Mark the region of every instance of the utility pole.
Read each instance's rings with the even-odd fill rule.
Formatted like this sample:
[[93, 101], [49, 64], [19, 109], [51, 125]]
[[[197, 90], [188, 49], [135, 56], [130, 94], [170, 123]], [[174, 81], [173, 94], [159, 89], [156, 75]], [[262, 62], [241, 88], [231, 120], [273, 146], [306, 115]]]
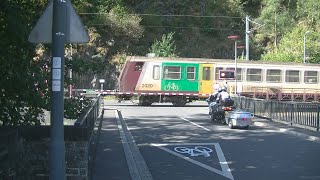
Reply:
[[246, 33], [245, 31], [246, 37], [246, 60], [249, 61], [249, 46], [250, 36], [249, 38], [250, 32], [250, 23], [249, 25], [250, 20], [248, 14], [246, 17]]

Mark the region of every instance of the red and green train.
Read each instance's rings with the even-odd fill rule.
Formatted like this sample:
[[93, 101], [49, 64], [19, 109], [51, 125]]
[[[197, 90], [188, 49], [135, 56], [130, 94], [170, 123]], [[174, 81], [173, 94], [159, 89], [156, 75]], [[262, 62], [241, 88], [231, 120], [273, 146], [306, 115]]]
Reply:
[[213, 87], [212, 70], [213, 66], [212, 62], [206, 62], [202, 59], [162, 58], [158, 58], [138, 57], [133, 56], [128, 57], [123, 69], [119, 77], [119, 91], [123, 92], [122, 96], [127, 98], [133, 95], [139, 95], [139, 104], [144, 105], [150, 105], [154, 102], [171, 102], [177, 106], [182, 106], [190, 101], [208, 97], [212, 92]]
[[[118, 85], [117, 92], [102, 92], [105, 94], [114, 94], [126, 99], [135, 96], [139, 96], [139, 104], [144, 105], [150, 105], [154, 102], [170, 102], [177, 106], [183, 106], [187, 103], [195, 100], [207, 98], [211, 94], [213, 90], [220, 86], [227, 86], [228, 90], [232, 95], [236, 89], [238, 94], [251, 96], [260, 98], [277, 98], [280, 100], [291, 99], [289, 100], [301, 99], [306, 100], [319, 101], [320, 97], [320, 64], [282, 63], [256, 61], [238, 61], [236, 65], [234, 60], [222, 59], [182, 58], [147, 57], [129, 56], [126, 61], [118, 80]], [[235, 73], [236, 80], [234, 79], [221, 78], [221, 72], [227, 72], [229, 71]]]

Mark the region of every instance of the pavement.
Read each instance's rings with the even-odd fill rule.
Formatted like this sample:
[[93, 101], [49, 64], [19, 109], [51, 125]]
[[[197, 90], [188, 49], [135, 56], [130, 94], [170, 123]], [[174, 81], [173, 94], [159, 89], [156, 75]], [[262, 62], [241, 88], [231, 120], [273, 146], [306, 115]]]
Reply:
[[[111, 179], [128, 180], [145, 179], [137, 169], [131, 168], [137, 166], [145, 166], [140, 164], [132, 161], [140, 161], [132, 154], [128, 153], [126, 144], [134, 143], [134, 140], [128, 140], [123, 138], [121, 134], [122, 130], [119, 130], [125, 128], [123, 123], [120, 123], [119, 118], [116, 113], [115, 109], [105, 109], [104, 117], [103, 117], [99, 140], [97, 147], [96, 156], [93, 169], [92, 176], [92, 180], [102, 180]], [[320, 133], [318, 132], [288, 125], [260, 118], [254, 118], [254, 126], [269, 128], [280, 132], [289, 134], [306, 140], [315, 142], [320, 144]], [[152, 175], [144, 172], [147, 177]], [[146, 179], [153, 179], [150, 177]]]

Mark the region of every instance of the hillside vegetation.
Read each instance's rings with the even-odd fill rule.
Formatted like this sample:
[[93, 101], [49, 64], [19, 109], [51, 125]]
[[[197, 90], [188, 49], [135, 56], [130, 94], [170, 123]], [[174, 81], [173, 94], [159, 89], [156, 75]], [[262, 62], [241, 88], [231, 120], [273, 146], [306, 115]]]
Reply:
[[[234, 58], [233, 42], [226, 37], [230, 35], [240, 35], [239, 45], [245, 45], [245, 18], [248, 14], [251, 20], [250, 27], [250, 60], [259, 60], [297, 62], [303, 62], [304, 37], [306, 37], [306, 55], [308, 63], [319, 63], [320, 27], [319, 23], [320, 11], [320, 1], [315, 0], [177, 0], [74, 0], [72, 2], [88, 31], [90, 36], [90, 43], [78, 45], [66, 45], [66, 62], [65, 73], [69, 68], [73, 70], [74, 78], [69, 80], [67, 72], [65, 79], [65, 87], [72, 83], [76, 88], [98, 88], [99, 83], [91, 83], [100, 78], [106, 79], [105, 89], [115, 88], [117, 76], [127, 55], [135, 55], [144, 56], [151, 51], [154, 43], [159, 42], [164, 35], [172, 35], [173, 43], [169, 46], [174, 49], [173, 55], [181, 57], [214, 58]], [[28, 36], [47, 4], [48, 0], [6, 0], [1, 3], [0, 10], [0, 47], [0, 74], [1, 93], [0, 100], [0, 125], [39, 124], [39, 115], [45, 109], [49, 109], [50, 95], [50, 71], [50, 57], [51, 45], [31, 44], [27, 42]], [[240, 50], [238, 56], [242, 56]]]

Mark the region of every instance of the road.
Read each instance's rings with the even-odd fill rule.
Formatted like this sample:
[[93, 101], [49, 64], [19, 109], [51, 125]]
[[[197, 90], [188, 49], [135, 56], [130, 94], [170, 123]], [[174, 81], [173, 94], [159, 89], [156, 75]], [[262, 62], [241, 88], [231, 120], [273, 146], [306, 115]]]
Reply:
[[[124, 151], [126, 156], [121, 160], [127, 162], [127, 166], [130, 172], [130, 178], [128, 174], [127, 179], [139, 179], [139, 172], [141, 177], [146, 177], [141, 179], [172, 179], [177, 180], [181, 179], [200, 180], [208, 179], [225, 180], [229, 179], [242, 180], [288, 180], [320, 179], [320, 145], [318, 141], [309, 141], [302, 137], [298, 137], [280, 130], [276, 127], [270, 126], [263, 126], [266, 121], [256, 118], [254, 120], [256, 124], [249, 127], [249, 130], [239, 129], [230, 129], [225, 125], [210, 122], [205, 102], [201, 102], [193, 103], [184, 107], [174, 107], [170, 104], [156, 104], [149, 107], [141, 107], [129, 102], [118, 103], [114, 101], [105, 101], [106, 116], [114, 114], [117, 120], [119, 133]], [[120, 117], [114, 111], [119, 110]], [[105, 141], [102, 137], [100, 141]], [[132, 157], [130, 161], [130, 153]]]

